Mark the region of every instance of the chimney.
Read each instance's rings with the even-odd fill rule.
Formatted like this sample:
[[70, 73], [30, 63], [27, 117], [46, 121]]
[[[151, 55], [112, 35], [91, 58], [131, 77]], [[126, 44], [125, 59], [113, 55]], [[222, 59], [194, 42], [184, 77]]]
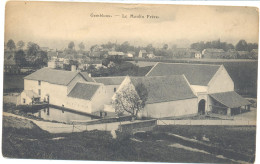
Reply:
[[87, 74], [90, 76], [88, 77], [91, 77], [91, 73]]
[[76, 65], [71, 65], [71, 70], [72, 72], [76, 72]]

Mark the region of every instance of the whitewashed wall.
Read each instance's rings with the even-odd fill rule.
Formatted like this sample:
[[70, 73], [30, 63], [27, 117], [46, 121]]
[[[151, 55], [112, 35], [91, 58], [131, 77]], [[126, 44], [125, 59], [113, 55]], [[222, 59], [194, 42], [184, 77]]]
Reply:
[[215, 75], [211, 80], [208, 85], [208, 93], [218, 93], [223, 92], [234, 91], [234, 83], [233, 81], [226, 70], [222, 65], [221, 67]]
[[[32, 99], [27, 96], [25, 92], [22, 92], [20, 96], [20, 103], [17, 105], [28, 105], [32, 103]], [[23, 104], [23, 100], [24, 98], [26, 102], [24, 103]]]
[[93, 96], [91, 101], [92, 107], [92, 112], [96, 112], [102, 110], [104, 110], [104, 106], [108, 99], [106, 96], [105, 89], [104, 85], [101, 85]]
[[[67, 97], [67, 86], [61, 85], [52, 84], [45, 82], [42, 81], [41, 84], [41, 100], [42, 100], [47, 97], [48, 94], [49, 96], [49, 103], [54, 105], [61, 106], [65, 104], [65, 101]], [[38, 93], [38, 92], [39, 91], [35, 92]]]
[[165, 117], [182, 116], [194, 114], [197, 114], [198, 112], [198, 105], [197, 98], [192, 98], [194, 99], [189, 99], [174, 101], [157, 103], [153, 104], [147, 104], [141, 113], [142, 116], [146, 117], [161, 118]]
[[34, 80], [30, 80], [24, 79], [24, 90], [32, 90], [36, 93], [38, 93], [39, 86], [38, 85], [38, 81]]
[[65, 101], [67, 103], [64, 103], [64, 107], [72, 109], [76, 111], [78, 111], [86, 113], [90, 113], [92, 112], [92, 108], [91, 103], [89, 100], [79, 99], [71, 97], [67, 97]]

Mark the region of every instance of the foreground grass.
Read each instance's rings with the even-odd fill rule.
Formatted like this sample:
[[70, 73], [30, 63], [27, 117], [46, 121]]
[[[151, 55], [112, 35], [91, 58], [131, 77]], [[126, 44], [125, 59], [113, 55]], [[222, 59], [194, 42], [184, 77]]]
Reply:
[[160, 126], [156, 128], [154, 132], [163, 132], [172, 133], [187, 137], [188, 138], [194, 139], [220, 147], [226, 149], [232, 150], [237, 152], [244, 153], [250, 155], [255, 155], [256, 139], [256, 127], [254, 126], [190, 126], [180, 125], [176, 125], [174, 126]]
[[[30, 128], [14, 128], [14, 126], [6, 126], [9, 124], [4, 124], [3, 133], [3, 143], [2, 148], [3, 156], [7, 157], [16, 158], [43, 159], [61, 159], [84, 160], [130, 161], [143, 161], [166, 162], [205, 162], [226, 163], [230, 160], [218, 158], [213, 155], [196, 152], [175, 148], [168, 146], [174, 143], [174, 141], [162, 141], [151, 138], [146, 140], [136, 141], [132, 139], [135, 136], [130, 136], [129, 138], [119, 139], [113, 139], [110, 132], [94, 131], [66, 134], [50, 134], [42, 130], [32, 123], [30, 122], [24, 123], [25, 120], [19, 120]], [[27, 124], [32, 124], [32, 126]], [[10, 118], [6, 120], [10, 120]]]

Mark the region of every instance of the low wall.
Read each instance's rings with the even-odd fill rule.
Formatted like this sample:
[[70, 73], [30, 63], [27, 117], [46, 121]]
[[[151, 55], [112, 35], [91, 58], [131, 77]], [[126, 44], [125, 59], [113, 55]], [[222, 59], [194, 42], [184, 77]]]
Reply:
[[124, 116], [122, 117], [105, 118], [99, 119], [85, 121], [77, 120], [72, 120], [71, 122], [76, 125], [76, 124], [85, 125], [101, 124], [107, 123], [120, 122], [125, 121], [129, 121], [133, 118], [130, 116]]
[[118, 130], [124, 133], [133, 133], [139, 131], [145, 131], [152, 130], [157, 124], [157, 120], [153, 119], [155, 120], [138, 121], [123, 123], [120, 125], [119, 126]]
[[236, 126], [247, 125], [254, 126], [256, 125], [256, 121], [238, 120], [157, 120], [157, 125], [225, 125]]

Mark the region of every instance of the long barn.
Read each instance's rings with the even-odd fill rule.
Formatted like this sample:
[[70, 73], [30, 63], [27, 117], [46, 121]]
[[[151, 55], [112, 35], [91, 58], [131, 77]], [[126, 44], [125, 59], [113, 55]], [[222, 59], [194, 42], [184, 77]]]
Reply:
[[207, 112], [211, 112], [221, 114], [232, 115], [241, 112], [241, 107], [247, 110], [250, 109], [250, 102], [245, 99], [238, 94], [234, 90], [234, 83], [223, 65], [199, 64], [174, 63], [173, 63], [158, 63], [145, 75], [149, 77], [152, 76], [158, 76], [181, 75], [185, 75], [190, 84], [192, 89], [198, 98], [197, 100], [198, 108], [198, 114], [204, 114]]

